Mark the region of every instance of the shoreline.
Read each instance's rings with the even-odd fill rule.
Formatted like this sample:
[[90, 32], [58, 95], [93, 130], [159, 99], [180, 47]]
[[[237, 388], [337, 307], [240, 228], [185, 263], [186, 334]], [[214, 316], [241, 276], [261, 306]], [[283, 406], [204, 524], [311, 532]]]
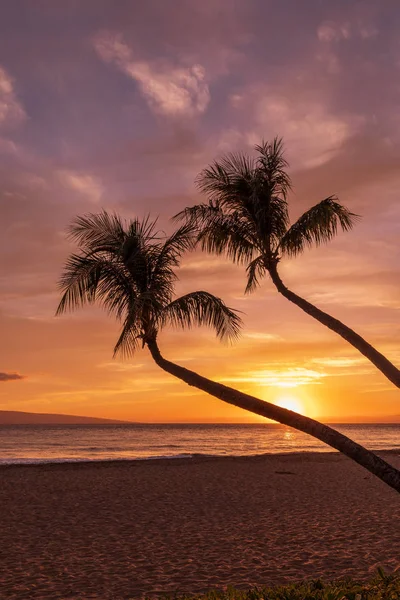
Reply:
[[[314, 451], [301, 450], [294, 452], [267, 453], [247, 455], [221, 455], [213, 454], [193, 453], [163, 456], [136, 457], [132, 458], [130, 457], [89, 459], [85, 458], [68, 458], [46, 459], [37, 458], [9, 459], [16, 462], [0, 462], [0, 470], [16, 467], [67, 466], [74, 466], [78, 467], [85, 466], [107, 466], [128, 465], [139, 463], [160, 463], [165, 465], [171, 463], [178, 463], [182, 461], [192, 464], [200, 461], [225, 460], [262, 460], [270, 458], [285, 461], [289, 461], [299, 459], [310, 461], [318, 459], [333, 457], [338, 457], [346, 460], [350, 460], [339, 451], [334, 450], [320, 451]], [[393, 456], [400, 456], [400, 447], [397, 449], [371, 449], [372, 452], [383, 458]]]

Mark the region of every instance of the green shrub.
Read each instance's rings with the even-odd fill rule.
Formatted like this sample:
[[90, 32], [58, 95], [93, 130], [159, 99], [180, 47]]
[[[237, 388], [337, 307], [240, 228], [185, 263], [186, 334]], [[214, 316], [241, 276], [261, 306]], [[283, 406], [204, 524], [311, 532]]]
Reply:
[[292, 600], [400, 600], [400, 575], [386, 575], [383, 570], [379, 567], [377, 576], [368, 583], [347, 579], [330, 582], [325, 582], [319, 579], [293, 584], [271, 588], [261, 587], [244, 590], [240, 590], [230, 587], [223, 591], [215, 590], [199, 595], [176, 595], [167, 597], [176, 600]]

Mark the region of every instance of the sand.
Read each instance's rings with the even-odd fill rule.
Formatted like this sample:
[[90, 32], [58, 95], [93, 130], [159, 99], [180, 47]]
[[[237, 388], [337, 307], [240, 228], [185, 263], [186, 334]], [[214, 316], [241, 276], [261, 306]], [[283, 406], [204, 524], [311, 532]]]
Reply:
[[[56, 599], [67, 598], [115, 600], [169, 592], [193, 592], [230, 585], [242, 587], [277, 584], [307, 578], [369, 577], [379, 565], [390, 571], [400, 570], [400, 496], [357, 465], [338, 453], [269, 456], [256, 458], [210, 458], [100, 463], [18, 466], [0, 467], [0, 500], [1, 516], [0, 539], [0, 596], [1, 600]], [[385, 458], [400, 468], [400, 454], [386, 454]]]

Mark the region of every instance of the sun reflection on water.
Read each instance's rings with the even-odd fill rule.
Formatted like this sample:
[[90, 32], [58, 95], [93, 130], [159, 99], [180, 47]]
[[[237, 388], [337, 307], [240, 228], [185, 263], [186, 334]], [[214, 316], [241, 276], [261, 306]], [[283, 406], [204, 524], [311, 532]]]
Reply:
[[289, 430], [285, 430], [287, 431], [284, 431], [284, 435], [283, 436], [285, 441], [293, 441], [294, 438], [293, 431]]

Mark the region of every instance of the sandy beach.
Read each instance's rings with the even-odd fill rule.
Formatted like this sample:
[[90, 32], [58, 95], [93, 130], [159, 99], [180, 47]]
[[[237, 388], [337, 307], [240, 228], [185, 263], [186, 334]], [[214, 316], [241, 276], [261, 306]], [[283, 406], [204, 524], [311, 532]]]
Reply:
[[[243, 587], [275, 584], [307, 578], [369, 577], [379, 565], [390, 571], [400, 570], [400, 500], [397, 494], [356, 464], [337, 454], [300, 454], [247, 458], [208, 458], [101, 463], [63, 464], [1, 467], [0, 599], [10, 600], [78, 598], [87, 599], [115, 600], [169, 592], [193, 592], [230, 585]], [[400, 456], [393, 453], [384, 455], [388, 461], [400, 468]]]

